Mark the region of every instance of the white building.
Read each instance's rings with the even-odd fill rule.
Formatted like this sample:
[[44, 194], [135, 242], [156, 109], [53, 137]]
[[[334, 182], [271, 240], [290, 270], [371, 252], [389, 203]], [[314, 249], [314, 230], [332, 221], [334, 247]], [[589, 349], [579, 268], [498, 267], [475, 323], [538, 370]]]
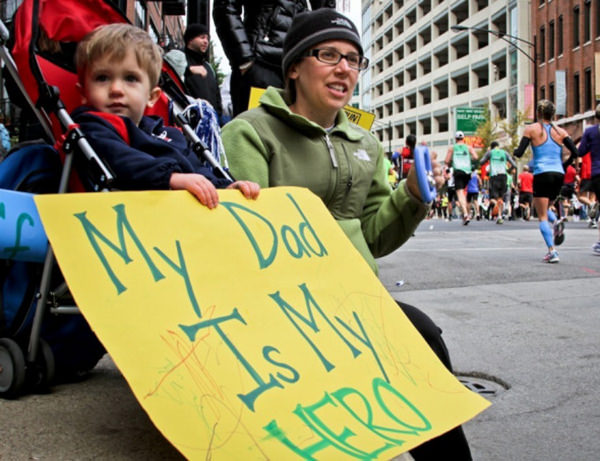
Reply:
[[[498, 37], [501, 32], [530, 41], [530, 2], [511, 0], [455, 0], [451, 1], [431, 0], [410, 1], [400, 0], [362, 0], [362, 39], [366, 55], [371, 61], [370, 67], [360, 77], [361, 98], [360, 108], [376, 113], [375, 132], [386, 148], [395, 149], [403, 145], [405, 136], [411, 133], [416, 134], [419, 141], [425, 141], [434, 148], [441, 146], [447, 147], [452, 140], [455, 129], [455, 108], [460, 107], [482, 107], [488, 102], [493, 116], [512, 117], [517, 110], [525, 111], [525, 84], [533, 84], [533, 67], [531, 61], [535, 51], [525, 43]], [[456, 25], [477, 29], [455, 31], [450, 28]], [[513, 44], [522, 49], [521, 53]]]

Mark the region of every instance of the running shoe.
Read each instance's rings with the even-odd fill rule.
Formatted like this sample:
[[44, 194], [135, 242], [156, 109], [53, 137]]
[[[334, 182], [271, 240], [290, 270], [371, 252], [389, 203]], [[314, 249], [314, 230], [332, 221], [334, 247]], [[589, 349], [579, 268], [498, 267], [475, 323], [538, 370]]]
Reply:
[[465, 225], [465, 226], [469, 224], [470, 220], [471, 219], [467, 216], [466, 216], [464, 217], [463, 218], [463, 225]]
[[553, 227], [554, 239], [554, 245], [558, 246], [562, 244], [565, 238], [564, 233], [564, 219], [562, 218], [557, 220], [556, 220]]
[[504, 222], [503, 218], [498, 218], [496, 222], [496, 224], [503, 224]]
[[592, 249], [596, 254], [600, 254], [600, 241], [597, 241], [592, 247]]
[[558, 253], [555, 249], [554, 251], [550, 252], [547, 253], [544, 258], [544, 261], [548, 263], [557, 263], [560, 261]]

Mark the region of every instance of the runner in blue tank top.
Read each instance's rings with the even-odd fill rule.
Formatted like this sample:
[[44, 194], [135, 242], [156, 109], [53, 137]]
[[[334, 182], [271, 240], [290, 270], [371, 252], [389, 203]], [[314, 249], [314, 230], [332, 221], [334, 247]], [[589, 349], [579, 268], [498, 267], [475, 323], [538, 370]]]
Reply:
[[[560, 259], [554, 245], [560, 244], [564, 238], [563, 233], [564, 222], [557, 222], [556, 216], [550, 207], [558, 195], [563, 184], [564, 168], [576, 158], [577, 150], [574, 143], [565, 130], [554, 125], [552, 121], [555, 111], [555, 106], [550, 100], [539, 100], [537, 107], [537, 114], [539, 121], [526, 127], [519, 146], [513, 153], [515, 157], [520, 158], [531, 141], [534, 165], [533, 204], [539, 218], [539, 228], [548, 249], [544, 261], [551, 263], [558, 263]], [[563, 161], [563, 146], [567, 147], [572, 154], [567, 161]], [[554, 239], [552, 229], [549, 222], [554, 225]]]

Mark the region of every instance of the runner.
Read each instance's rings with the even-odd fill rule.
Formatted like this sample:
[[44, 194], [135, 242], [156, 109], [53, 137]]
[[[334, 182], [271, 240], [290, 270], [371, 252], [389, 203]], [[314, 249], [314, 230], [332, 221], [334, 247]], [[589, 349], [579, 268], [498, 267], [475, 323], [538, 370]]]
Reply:
[[530, 220], [533, 195], [533, 174], [529, 170], [528, 165], [523, 165], [523, 171], [518, 175], [519, 198], [519, 205], [522, 210], [522, 218], [527, 221]]
[[497, 209], [497, 224], [503, 224], [503, 218], [504, 204], [503, 199], [507, 191], [507, 161], [516, 169], [517, 165], [513, 158], [503, 149], [499, 148], [499, 143], [495, 141], [491, 143], [491, 149], [481, 158], [480, 163], [483, 164], [489, 160], [490, 164], [489, 168], [490, 172], [489, 189], [491, 206]]
[[466, 194], [466, 187], [470, 179], [471, 173], [475, 164], [477, 164], [478, 158], [476, 153], [472, 147], [467, 145], [464, 140], [464, 133], [458, 130], [455, 135], [455, 144], [449, 147], [445, 161], [445, 163], [453, 168], [454, 184], [457, 196], [462, 213], [463, 221], [463, 225], [467, 225], [470, 221], [470, 217], [468, 212]]
[[[590, 127], [586, 128], [579, 146], [579, 155], [583, 156], [589, 152], [591, 155], [591, 180], [592, 190], [596, 196], [597, 202], [600, 198], [600, 103], [595, 108], [595, 115], [596, 119], [599, 123]], [[599, 228], [599, 236], [598, 240], [592, 247], [595, 254], [600, 254], [600, 225]]]
[[[565, 162], [565, 166], [571, 163], [577, 154], [577, 150], [572, 140], [564, 129], [555, 126], [552, 122], [555, 112], [555, 106], [551, 101], [543, 99], [537, 103], [537, 114], [539, 122], [528, 125], [525, 129], [521, 142], [513, 154], [518, 158], [522, 156], [530, 143], [532, 144], [534, 168], [534, 180], [533, 184], [534, 192], [533, 204], [539, 219], [539, 228], [548, 250], [543, 260], [549, 263], [557, 263], [561, 260], [555, 246], [564, 239], [563, 232], [564, 223], [558, 221], [550, 206], [557, 197], [563, 184], [564, 172], [562, 153], [562, 145], [566, 146], [571, 152], [569, 159]], [[554, 237], [549, 222], [554, 224]]]

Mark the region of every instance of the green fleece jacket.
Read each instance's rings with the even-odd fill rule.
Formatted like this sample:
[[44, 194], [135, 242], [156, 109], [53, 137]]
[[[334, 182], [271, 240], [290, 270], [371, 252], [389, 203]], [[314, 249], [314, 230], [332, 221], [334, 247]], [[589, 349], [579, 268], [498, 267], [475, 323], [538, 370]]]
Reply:
[[412, 234], [427, 212], [427, 206], [409, 193], [404, 181], [394, 191], [390, 188], [384, 166], [383, 147], [371, 133], [349, 122], [343, 110], [339, 112], [335, 126], [329, 131], [301, 116], [291, 112], [280, 90], [270, 87], [261, 97], [259, 107], [241, 114], [223, 127], [222, 139], [232, 175], [239, 180], [253, 180], [262, 187], [289, 186], [306, 187], [319, 196], [355, 246], [377, 273], [377, 267], [374, 258], [384, 256], [401, 246]]

